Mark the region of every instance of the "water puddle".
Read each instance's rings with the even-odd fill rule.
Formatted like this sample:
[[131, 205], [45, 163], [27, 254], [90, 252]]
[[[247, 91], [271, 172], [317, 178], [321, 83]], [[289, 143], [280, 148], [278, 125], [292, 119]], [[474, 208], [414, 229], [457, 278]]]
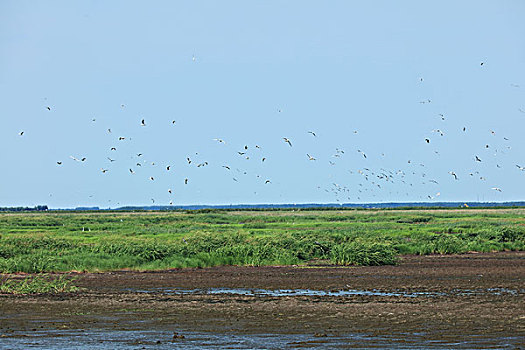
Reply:
[[387, 292], [374, 289], [370, 290], [358, 290], [354, 289], [334, 290], [291, 289], [257, 289], [235, 288], [218, 288], [196, 289], [162, 288], [154, 288], [150, 289], [125, 289], [125, 291], [137, 293], [158, 293], [168, 295], [219, 295], [223, 294], [230, 295], [264, 297], [291, 297], [302, 296], [325, 297], [368, 296], [401, 297], [417, 298], [418, 297], [437, 297], [451, 295], [511, 295], [515, 296], [525, 293], [525, 290], [514, 290], [502, 288], [481, 289], [477, 290], [467, 289], [463, 290], [457, 289], [450, 292], [413, 292], [399, 291]]

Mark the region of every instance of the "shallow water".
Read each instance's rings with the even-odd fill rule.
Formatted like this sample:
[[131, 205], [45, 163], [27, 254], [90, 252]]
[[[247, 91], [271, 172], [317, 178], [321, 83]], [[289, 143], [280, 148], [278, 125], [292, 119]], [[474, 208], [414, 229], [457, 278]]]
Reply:
[[58, 349], [62, 350], [77, 349], [195, 349], [282, 349], [305, 348], [327, 349], [342, 348], [362, 349], [377, 348], [402, 349], [463, 349], [484, 348], [515, 349], [519, 344], [519, 337], [505, 338], [477, 338], [474, 334], [469, 341], [459, 341], [445, 342], [441, 340], [428, 340], [427, 335], [423, 333], [403, 335], [397, 338], [375, 336], [364, 334], [325, 335], [299, 334], [231, 334], [184, 332], [184, 339], [173, 339], [173, 333], [164, 331], [148, 330], [100, 330], [48, 330], [40, 332], [36, 331], [29, 334], [11, 334], [10, 337], [0, 338], [0, 349]]
[[514, 290], [502, 288], [478, 289], [474, 290], [470, 289], [455, 289], [450, 292], [409, 292], [399, 291], [389, 292], [377, 290], [357, 290], [353, 289], [337, 290], [328, 291], [324, 290], [300, 289], [277, 289], [273, 290], [267, 289], [224, 288], [192, 289], [164, 288], [140, 289], [131, 289], [129, 288], [125, 291], [130, 291], [136, 293], [159, 293], [169, 295], [187, 295], [191, 294], [212, 295], [218, 295], [223, 294], [244, 296], [267, 297], [282, 297], [305, 296], [333, 297], [356, 296], [374, 296], [397, 297], [408, 297], [412, 298], [423, 297], [437, 297], [451, 295], [504, 295], [504, 294], [516, 296], [525, 293], [525, 290]]

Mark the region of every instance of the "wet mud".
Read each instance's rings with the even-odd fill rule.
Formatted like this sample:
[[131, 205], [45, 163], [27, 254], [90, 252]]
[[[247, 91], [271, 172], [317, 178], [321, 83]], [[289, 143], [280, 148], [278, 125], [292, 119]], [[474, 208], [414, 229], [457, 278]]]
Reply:
[[209, 348], [223, 349], [366, 348], [428, 349], [439, 348], [485, 348], [514, 349], [523, 347], [525, 330], [525, 252], [504, 252], [485, 254], [405, 256], [397, 266], [357, 267], [312, 266], [304, 267], [221, 267], [201, 269], [182, 269], [158, 272], [140, 272], [122, 271], [107, 273], [71, 274], [77, 279], [75, 284], [83, 289], [78, 293], [53, 295], [0, 295], [0, 349], [19, 349], [34, 348], [63, 349], [89, 348], [96, 349], [186, 349]]

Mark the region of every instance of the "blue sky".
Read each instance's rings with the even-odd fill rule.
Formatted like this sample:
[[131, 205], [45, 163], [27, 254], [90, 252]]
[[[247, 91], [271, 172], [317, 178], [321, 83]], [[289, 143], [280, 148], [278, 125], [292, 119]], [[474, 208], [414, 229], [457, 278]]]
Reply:
[[2, 102], [0, 137], [0, 206], [31, 206], [44, 203], [51, 207], [147, 205], [188, 204], [426, 201], [505, 201], [525, 199], [525, 172], [515, 165], [525, 166], [525, 21], [525, 3], [521, 1], [366, 1], [151, 1], [1, 1], [0, 8], [0, 94]]

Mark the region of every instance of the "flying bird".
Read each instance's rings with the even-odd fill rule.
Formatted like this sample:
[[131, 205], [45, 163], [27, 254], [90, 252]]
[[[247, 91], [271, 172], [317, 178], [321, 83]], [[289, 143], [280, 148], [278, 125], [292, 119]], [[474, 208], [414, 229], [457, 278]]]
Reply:
[[149, 180], [150, 179], [152, 181], [154, 181], [154, 177], [150, 176]]
[[453, 177], [454, 175], [455, 180], [458, 180], [458, 178], [456, 174], [454, 173], [456, 172], [450, 171], [449, 170], [449, 175], [450, 173]]
[[425, 139], [425, 140], [427, 144], [430, 143], [430, 139], [426, 138]]
[[168, 171], [169, 171], [171, 167], [169, 164], [166, 168], [167, 170]]
[[62, 165], [62, 161], [58, 161], [56, 162], [58, 165]]
[[116, 160], [109, 158], [111, 157], [107, 157], [107, 158], [110, 162], [114, 162]]
[[475, 159], [476, 161], [481, 162], [482, 161], [476, 154]]
[[266, 184], [271, 183], [271, 181], [270, 180], [266, 180], [265, 183]]
[[49, 112], [51, 109], [48, 105], [46, 108]]
[[311, 134], [315, 137], [316, 137], [316, 136], [315, 132], [311, 131], [309, 131], [307, 132]]
[[129, 170], [131, 174], [134, 174], [134, 171], [130, 168]]
[[496, 187], [492, 187], [491, 189], [499, 192], [502, 192], [501, 188]]
[[284, 137], [283, 138], [284, 142], [288, 143], [290, 147], [292, 147], [292, 143], [291, 142], [288, 138]]
[[311, 156], [312, 155], [307, 154], [308, 159], [311, 161], [315, 161], [317, 159]]
[[366, 154], [360, 150], [357, 150], [357, 152], [361, 153], [365, 159], [367, 158]]
[[186, 186], [188, 183], [188, 178], [185, 178], [184, 182]]
[[22, 131], [18, 134], [21, 136], [25, 135], [24, 134], [24, 131]]
[[225, 165], [224, 165], [221, 167], [228, 169], [226, 170], [231, 170], [231, 168], [229, 166]]
[[145, 121], [145, 119], [142, 119], [141, 122], [141, 126], [146, 126]]
[[220, 143], [224, 143], [225, 145], [225, 141], [221, 139], [217, 138], [212, 139]]
[[101, 172], [105, 174], [108, 170], [109, 169], [105, 169], [101, 168]]
[[119, 137], [118, 141], [119, 140], [120, 141], [121, 140], [125, 140], [125, 137]]

